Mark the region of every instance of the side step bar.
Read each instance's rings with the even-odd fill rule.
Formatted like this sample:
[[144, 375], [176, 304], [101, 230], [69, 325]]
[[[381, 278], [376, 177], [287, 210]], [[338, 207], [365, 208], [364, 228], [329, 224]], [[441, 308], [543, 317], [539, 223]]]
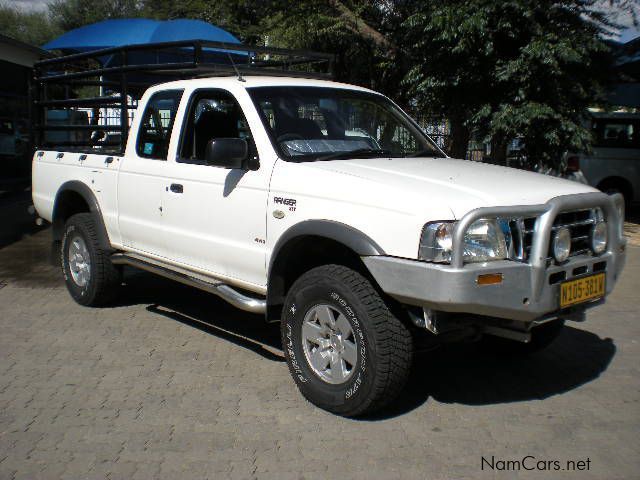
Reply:
[[126, 265], [141, 269], [187, 285], [200, 289], [218, 296], [232, 305], [239, 309], [253, 313], [265, 313], [266, 309], [266, 300], [248, 296], [221, 282], [210, 281], [196, 274], [191, 274], [187, 271], [177, 267], [173, 267], [158, 261], [150, 259], [134, 254], [125, 254], [119, 253], [111, 256], [112, 263], [118, 265]]

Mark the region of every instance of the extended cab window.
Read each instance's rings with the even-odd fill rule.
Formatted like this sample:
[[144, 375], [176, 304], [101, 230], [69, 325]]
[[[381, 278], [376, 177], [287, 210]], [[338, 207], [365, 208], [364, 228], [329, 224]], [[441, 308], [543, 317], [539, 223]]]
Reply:
[[597, 147], [624, 148], [640, 148], [640, 134], [639, 129], [640, 125], [638, 121], [631, 120], [611, 119], [598, 119], [593, 124]]
[[196, 91], [192, 97], [184, 125], [178, 161], [184, 162], [204, 164], [207, 144], [213, 140], [223, 138], [241, 138], [247, 140], [250, 156], [257, 156], [256, 148], [248, 124], [239, 104], [230, 93], [222, 90]]
[[137, 154], [141, 157], [162, 160], [166, 160], [168, 151], [169, 144], [177, 110], [179, 105], [182, 94], [182, 90], [172, 90], [159, 92], [153, 95], [149, 100], [145, 109], [140, 126], [136, 146]]

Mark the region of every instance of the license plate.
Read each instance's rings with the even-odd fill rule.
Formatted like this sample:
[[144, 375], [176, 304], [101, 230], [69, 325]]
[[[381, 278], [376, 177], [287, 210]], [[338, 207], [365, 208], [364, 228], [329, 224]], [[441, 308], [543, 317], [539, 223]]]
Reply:
[[600, 273], [590, 276], [565, 282], [561, 284], [560, 293], [560, 307], [563, 308], [602, 297], [605, 295], [605, 273]]

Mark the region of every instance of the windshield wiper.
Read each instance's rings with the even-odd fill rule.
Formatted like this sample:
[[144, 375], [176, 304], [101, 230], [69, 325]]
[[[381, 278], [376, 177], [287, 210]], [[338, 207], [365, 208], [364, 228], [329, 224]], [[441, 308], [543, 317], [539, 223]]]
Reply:
[[388, 150], [381, 149], [367, 148], [354, 149], [356, 150], [338, 152], [318, 157], [315, 161], [325, 161], [329, 160], [350, 158], [354, 156], [360, 156], [366, 154], [372, 154], [384, 156], [393, 154]]

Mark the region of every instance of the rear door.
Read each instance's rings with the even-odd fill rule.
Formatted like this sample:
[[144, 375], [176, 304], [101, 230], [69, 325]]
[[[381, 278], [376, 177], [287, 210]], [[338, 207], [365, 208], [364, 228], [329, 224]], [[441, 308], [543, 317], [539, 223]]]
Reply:
[[169, 176], [167, 157], [172, 130], [183, 90], [166, 90], [152, 94], [147, 103], [138, 130], [137, 138], [129, 140], [135, 142], [135, 146], [127, 145], [127, 154], [121, 163], [118, 182], [118, 217], [123, 246], [155, 256], [167, 257], [163, 220], [163, 199]]
[[198, 89], [191, 94], [186, 108], [175, 162], [169, 162], [170, 172], [163, 199], [166, 238], [170, 257], [190, 268], [226, 278], [238, 284], [263, 285], [265, 276], [266, 208], [269, 181], [271, 170], [269, 161], [255, 170], [230, 169], [206, 165], [204, 157], [207, 142], [220, 138], [244, 138], [248, 143], [250, 155], [257, 160], [257, 152], [253, 136], [242, 108], [232, 93], [223, 89]]

